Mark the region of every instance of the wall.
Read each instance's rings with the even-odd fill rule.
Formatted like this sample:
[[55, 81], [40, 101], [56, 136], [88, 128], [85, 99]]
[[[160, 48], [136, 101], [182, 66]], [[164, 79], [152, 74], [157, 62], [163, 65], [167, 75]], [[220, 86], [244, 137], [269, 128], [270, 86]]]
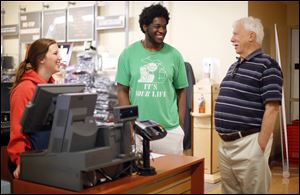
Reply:
[[211, 68], [213, 68], [211, 77], [219, 83], [225, 75], [229, 66], [234, 62], [236, 54], [231, 44], [230, 39], [232, 35], [232, 22], [242, 17], [246, 17], [248, 14], [248, 2], [204, 2], [172, 2], [171, 8], [172, 16], [171, 14], [170, 35], [170, 41], [182, 54], [185, 60], [190, 62], [193, 67], [197, 80], [202, 79], [203, 77], [202, 61], [204, 58], [211, 57], [216, 59], [219, 61]]
[[[216, 81], [220, 82], [229, 66], [232, 63], [236, 56], [230, 42], [232, 31], [232, 25], [233, 21], [248, 15], [248, 2], [195, 2], [165, 1], [164, 4], [169, 10], [171, 19], [168, 28], [168, 32], [165, 41], [178, 49], [184, 57], [184, 60], [192, 63], [197, 80], [202, 79], [202, 60], [206, 57], [213, 57], [218, 59], [217, 64], [213, 69], [213, 77]], [[97, 37], [99, 42], [98, 51], [103, 53], [108, 52], [112, 56], [117, 58], [125, 46], [125, 33], [121, 30], [108, 30], [104, 31], [98, 31]], [[1, 8], [5, 10], [4, 23], [5, 25], [18, 23], [18, 18], [19, 6], [26, 7], [28, 11], [35, 11], [42, 10], [42, 2], [26, 1], [18, 1], [14, 2], [6, 1], [1, 1]], [[139, 15], [144, 7], [154, 3], [150, 1], [131, 1], [129, 11], [129, 44], [145, 38], [139, 27], [138, 20]], [[114, 15], [124, 13], [124, 2], [113, 2], [101, 1], [98, 11], [100, 15]], [[18, 39], [9, 39], [4, 41], [5, 54], [12, 55], [16, 58], [16, 66], [19, 62], [18, 55]], [[50, 9], [66, 8], [68, 2], [57, 2], [49, 1]], [[26, 50], [22, 47], [22, 51]]]
[[287, 10], [287, 15], [286, 20], [287, 18], [286, 22], [289, 27], [295, 27], [299, 28], [299, 1], [288, 1], [290, 2], [286, 2]]
[[263, 48], [265, 52], [269, 54], [276, 59], [276, 55], [275, 38], [274, 24], [276, 24], [278, 33], [279, 41], [281, 56], [282, 69], [284, 73], [285, 78], [286, 78], [288, 63], [288, 43], [287, 39], [288, 35], [288, 30], [286, 22], [287, 21], [287, 17], [286, 4], [279, 2], [273, 2], [253, 1], [249, 1], [249, 16], [253, 16], [261, 19], [264, 26], [265, 35], [263, 44]]
[[[292, 34], [291, 30], [293, 29], [294, 33], [295, 33], [297, 29], [298, 31], [298, 38], [299, 40], [299, 1], [294, 1], [286, 3], [287, 7], [287, 20], [286, 22], [288, 26], [289, 30], [289, 47], [290, 51], [289, 55], [290, 59], [289, 61], [290, 67], [289, 73], [292, 75], [288, 76], [291, 78], [290, 86], [291, 92], [290, 90], [291, 97], [295, 97], [295, 94], [299, 94], [299, 69], [298, 71], [294, 70], [294, 66], [293, 68], [294, 63], [298, 62], [299, 64], [299, 42], [295, 43], [296, 42], [292, 43], [291, 36], [292, 38]], [[297, 104], [296, 102], [291, 102], [290, 120], [292, 120], [298, 118], [299, 120], [299, 99]], [[294, 38], [297, 37], [295, 34], [294, 34]], [[294, 49], [292, 49], [292, 44], [294, 47]], [[295, 46], [298, 45], [298, 47]]]

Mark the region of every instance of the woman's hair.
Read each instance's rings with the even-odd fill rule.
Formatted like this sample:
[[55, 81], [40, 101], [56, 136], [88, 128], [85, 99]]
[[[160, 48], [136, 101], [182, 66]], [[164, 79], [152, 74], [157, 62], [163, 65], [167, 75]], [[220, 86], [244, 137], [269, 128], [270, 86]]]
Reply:
[[35, 41], [30, 45], [24, 60], [21, 62], [16, 72], [16, 77], [11, 90], [12, 90], [19, 84], [22, 77], [27, 70], [32, 69], [35, 71], [37, 71], [39, 63], [42, 59], [44, 59], [47, 53], [50, 46], [50, 45], [55, 44], [56, 44], [56, 41], [52, 39], [47, 39], [43, 38]]
[[249, 16], [251, 17], [248, 17], [242, 18], [236, 21], [233, 25], [233, 27], [237, 25], [239, 23], [243, 25], [246, 31], [247, 30], [249, 32], [254, 32], [256, 35], [256, 42], [261, 45], [262, 45], [263, 40], [264, 36], [264, 31], [263, 26], [260, 19], [256, 18]]
[[139, 21], [140, 27], [143, 33], [145, 33], [145, 31], [143, 29], [143, 25], [148, 25], [152, 23], [154, 18], [158, 17], [162, 17], [166, 19], [167, 25], [168, 23], [170, 18], [169, 17], [169, 13], [167, 9], [160, 4], [154, 4], [148, 7], [145, 7], [142, 11], [142, 12], [139, 17]]

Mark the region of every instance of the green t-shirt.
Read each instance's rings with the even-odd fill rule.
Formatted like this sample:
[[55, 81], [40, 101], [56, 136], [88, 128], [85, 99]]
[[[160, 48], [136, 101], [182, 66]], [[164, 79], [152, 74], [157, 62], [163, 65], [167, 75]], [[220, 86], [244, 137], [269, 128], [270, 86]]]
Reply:
[[119, 57], [118, 68], [116, 75], [116, 82], [129, 87], [129, 100], [132, 105], [138, 105], [139, 115], [139, 120], [143, 120], [152, 119], [159, 123], [168, 130], [178, 126], [179, 124], [179, 120], [176, 89], [186, 88], [188, 85], [185, 67], [183, 59], [180, 53], [173, 47], [165, 43], [163, 48], [159, 51], [153, 52], [147, 50], [142, 46], [141, 41], [137, 41], [124, 50]]

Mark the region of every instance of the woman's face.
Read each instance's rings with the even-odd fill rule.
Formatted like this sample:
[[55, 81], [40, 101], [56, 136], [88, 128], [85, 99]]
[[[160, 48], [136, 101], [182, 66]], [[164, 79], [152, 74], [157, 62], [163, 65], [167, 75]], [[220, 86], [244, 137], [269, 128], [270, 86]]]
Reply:
[[60, 62], [62, 58], [61, 57], [59, 53], [59, 49], [57, 45], [58, 44], [52, 44], [51, 46], [50, 44], [48, 51], [45, 56], [45, 58], [41, 61], [43, 68], [45, 68], [49, 73], [53, 74], [57, 72], [59, 72]]

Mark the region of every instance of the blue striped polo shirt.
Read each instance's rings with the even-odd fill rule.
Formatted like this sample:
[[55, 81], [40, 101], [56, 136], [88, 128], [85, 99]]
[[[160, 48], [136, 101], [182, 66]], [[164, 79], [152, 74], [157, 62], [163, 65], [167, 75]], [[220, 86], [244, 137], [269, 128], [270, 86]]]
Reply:
[[270, 101], [278, 101], [281, 105], [282, 93], [282, 88], [283, 78], [281, 69], [277, 62], [268, 55], [264, 54], [260, 48], [247, 56], [242, 62], [239, 57], [237, 61], [231, 65], [227, 73], [220, 86], [220, 91], [216, 101], [214, 117], [216, 130], [219, 132], [226, 133], [232, 132], [238, 130], [242, 131], [261, 127], [263, 115], [265, 110], [265, 104]]

